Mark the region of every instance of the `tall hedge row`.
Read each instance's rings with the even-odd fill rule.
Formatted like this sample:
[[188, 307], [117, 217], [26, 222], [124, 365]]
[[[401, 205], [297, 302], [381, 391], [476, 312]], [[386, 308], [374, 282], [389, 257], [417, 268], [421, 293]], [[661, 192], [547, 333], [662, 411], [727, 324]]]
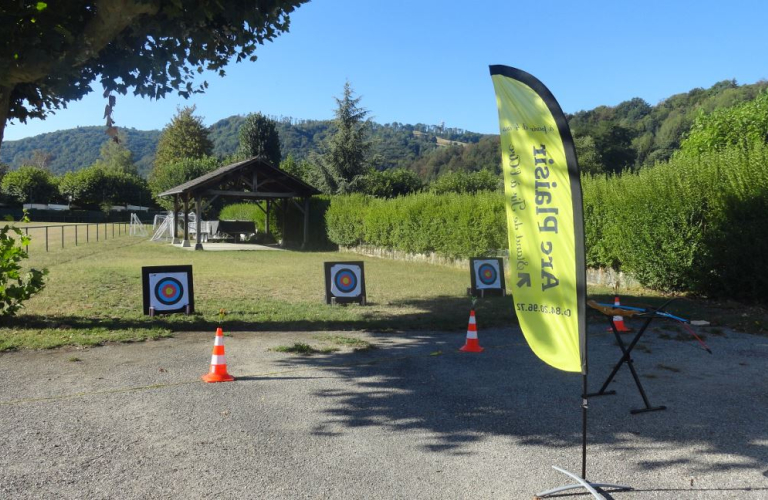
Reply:
[[768, 146], [757, 145], [749, 148], [735, 147], [694, 156], [679, 156], [633, 175], [587, 179], [583, 182], [588, 265], [614, 267], [630, 273], [646, 286], [667, 291], [688, 291], [706, 295], [765, 300], [768, 296], [768, 209]]
[[[664, 291], [686, 291], [706, 295], [768, 301], [768, 146], [758, 145], [750, 148], [736, 147], [689, 157], [681, 156], [634, 174], [583, 179], [587, 265], [591, 267], [609, 267], [629, 273], [645, 286]], [[507, 247], [506, 225], [502, 196], [496, 192], [472, 195], [423, 193], [386, 200], [357, 195], [334, 197], [326, 214], [328, 239], [339, 245], [350, 246], [365, 244], [418, 253], [434, 252], [453, 257], [468, 257], [492, 254]]]
[[507, 246], [503, 198], [497, 193], [438, 195], [426, 192], [392, 199], [380, 199], [359, 195], [334, 197], [326, 215], [329, 240], [340, 245], [347, 246], [366, 244], [414, 253], [436, 252], [451, 257], [465, 257], [491, 254]]

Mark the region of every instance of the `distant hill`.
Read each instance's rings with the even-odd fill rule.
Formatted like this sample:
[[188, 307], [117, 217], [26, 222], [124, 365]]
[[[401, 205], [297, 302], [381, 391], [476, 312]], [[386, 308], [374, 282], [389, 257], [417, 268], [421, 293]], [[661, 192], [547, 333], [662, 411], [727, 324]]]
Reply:
[[[568, 115], [582, 170], [593, 173], [616, 172], [668, 159], [678, 148], [698, 113], [729, 107], [753, 99], [768, 88], [768, 82], [740, 85], [729, 79], [706, 89], [698, 88], [685, 93], [674, 95], [653, 106], [638, 97], [613, 106], [602, 106]], [[393, 123], [387, 124], [372, 123], [373, 163], [378, 170], [399, 167], [414, 170], [426, 180], [432, 179], [447, 171], [489, 169], [500, 173], [499, 139], [497, 135], [486, 135], [434, 125]], [[18, 167], [37, 150], [54, 155], [51, 169], [55, 174], [90, 166], [99, 155], [99, 149], [106, 139], [103, 127], [81, 127], [41, 135], [16, 141], [5, 141], [0, 149], [0, 161]], [[271, 116], [277, 123], [284, 158], [291, 154], [297, 160], [309, 159], [313, 153], [321, 152], [323, 142], [332, 131], [332, 121], [298, 119]], [[132, 129], [120, 129], [126, 145], [133, 153], [141, 174], [150, 172], [160, 131], [143, 131]], [[235, 152], [238, 144], [238, 133], [245, 116], [232, 116], [214, 123], [209, 129], [216, 156], [225, 157]]]
[[[15, 167], [21, 166], [37, 150], [52, 154], [51, 171], [56, 174], [77, 170], [91, 165], [98, 158], [100, 148], [108, 138], [104, 133], [104, 127], [93, 126], [57, 131], [15, 141], [4, 141], [0, 150], [0, 161]], [[408, 125], [398, 123], [383, 125], [372, 123], [371, 136], [377, 168], [406, 167], [428, 152], [450, 144], [467, 144], [478, 141], [483, 135], [464, 131], [420, 124]], [[277, 122], [284, 158], [291, 154], [297, 160], [308, 159], [312, 153], [320, 152], [322, 143], [331, 131], [332, 121], [303, 120], [281, 117], [270, 117]], [[140, 173], [146, 176], [152, 168], [156, 146], [161, 132], [157, 130], [147, 131], [120, 128], [120, 133], [127, 148], [132, 151]], [[210, 126], [210, 137], [214, 144], [213, 154], [220, 157], [226, 157], [237, 150], [239, 129], [246, 117], [236, 115], [218, 121]]]
[[669, 97], [652, 106], [641, 98], [634, 98], [612, 107], [599, 106], [591, 110], [581, 111], [568, 116], [569, 124], [574, 135], [582, 169], [590, 170], [590, 162], [595, 161], [601, 164], [594, 167], [599, 171], [617, 172], [627, 168], [636, 168], [669, 159], [690, 129], [697, 115], [702, 112], [711, 112], [716, 109], [728, 108], [745, 101], [749, 101], [768, 88], [768, 82], [761, 81], [754, 84], [738, 85], [735, 80], [724, 80], [707, 89], [699, 88]]
[[[52, 154], [53, 158], [50, 168], [53, 173], [58, 174], [79, 169], [93, 164], [99, 155], [100, 148], [109, 138], [105, 133], [105, 128], [100, 126], [90, 126], [47, 133], [15, 141], [4, 141], [0, 149], [0, 161], [17, 168], [37, 150]], [[121, 128], [120, 133], [126, 146], [132, 151], [140, 173], [146, 174], [151, 168], [160, 131], [143, 131], [130, 128]]]

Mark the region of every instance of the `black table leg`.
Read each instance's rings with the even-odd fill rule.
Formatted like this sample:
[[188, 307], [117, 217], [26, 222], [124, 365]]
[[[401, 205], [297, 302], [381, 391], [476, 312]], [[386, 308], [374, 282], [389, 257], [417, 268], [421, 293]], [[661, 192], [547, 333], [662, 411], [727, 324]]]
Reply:
[[636, 334], [628, 346], [625, 345], [615, 326], [611, 316], [607, 316], [608, 320], [618, 344], [622, 352], [622, 356], [598, 392], [589, 394], [588, 397], [617, 394], [615, 390], [605, 391], [623, 364], [627, 363], [634, 380], [644, 402], [646, 408], [630, 410], [630, 413], [634, 414], [667, 409], [665, 406], [661, 406], [653, 407], [650, 403], [635, 369], [633, 363], [631, 356], [632, 351], [652, 321], [656, 316], [656, 312], [660, 310], [670, 302], [653, 311]]

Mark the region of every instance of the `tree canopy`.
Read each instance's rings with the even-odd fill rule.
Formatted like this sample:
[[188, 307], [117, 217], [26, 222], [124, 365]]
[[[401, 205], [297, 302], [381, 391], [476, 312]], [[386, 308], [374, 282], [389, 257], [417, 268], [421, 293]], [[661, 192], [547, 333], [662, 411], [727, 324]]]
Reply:
[[334, 122], [334, 131], [325, 144], [323, 155], [316, 159], [319, 174], [316, 185], [322, 186], [324, 191], [333, 194], [344, 194], [362, 190], [364, 178], [370, 169], [368, 162], [372, 145], [368, 138], [370, 131], [370, 123], [366, 118], [369, 111], [359, 106], [361, 97], [353, 97], [354, 92], [350, 84], [346, 81], [341, 99], [335, 98], [337, 105]]
[[165, 165], [187, 158], [199, 158], [210, 156], [213, 148], [213, 144], [209, 137], [208, 129], [203, 125], [201, 116], [194, 116], [195, 106], [180, 108], [168, 125], [164, 128], [158, 141], [155, 159], [155, 169], [161, 168]]
[[276, 123], [260, 113], [255, 113], [247, 116], [239, 131], [239, 144], [238, 155], [245, 159], [253, 157], [260, 156], [264, 158], [274, 166], [279, 166], [281, 161], [280, 141]]
[[[196, 75], [206, 70], [216, 71], [223, 76], [225, 65], [231, 60], [256, 59], [255, 52], [258, 46], [288, 31], [291, 11], [308, 0], [245, 0], [222, 2], [210, 0], [75, 0], [52, 2], [17, 0], [0, 5], [0, 116], [0, 145], [7, 120], [13, 119], [24, 122], [29, 118], [41, 118], [90, 92], [93, 81], [99, 81], [108, 97], [112, 92], [125, 95], [131, 89], [134, 94], [158, 99], [173, 91], [184, 97], [205, 90], [207, 82], [196, 83]], [[110, 116], [115, 96], [110, 96], [106, 115]]]

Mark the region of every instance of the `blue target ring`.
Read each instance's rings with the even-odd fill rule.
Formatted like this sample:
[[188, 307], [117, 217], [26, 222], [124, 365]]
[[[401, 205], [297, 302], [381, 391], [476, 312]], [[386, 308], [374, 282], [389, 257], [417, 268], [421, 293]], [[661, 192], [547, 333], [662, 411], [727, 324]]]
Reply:
[[357, 275], [351, 270], [345, 267], [337, 272], [334, 277], [334, 282], [337, 289], [343, 293], [349, 293], [354, 291], [358, 283]]
[[177, 303], [181, 300], [184, 293], [183, 287], [180, 281], [174, 278], [166, 277], [157, 282], [154, 292], [155, 292], [155, 297], [161, 304], [169, 306]]
[[486, 263], [479, 266], [478, 271], [478, 276], [481, 283], [487, 286], [495, 284], [498, 278], [497, 272], [494, 266]]

